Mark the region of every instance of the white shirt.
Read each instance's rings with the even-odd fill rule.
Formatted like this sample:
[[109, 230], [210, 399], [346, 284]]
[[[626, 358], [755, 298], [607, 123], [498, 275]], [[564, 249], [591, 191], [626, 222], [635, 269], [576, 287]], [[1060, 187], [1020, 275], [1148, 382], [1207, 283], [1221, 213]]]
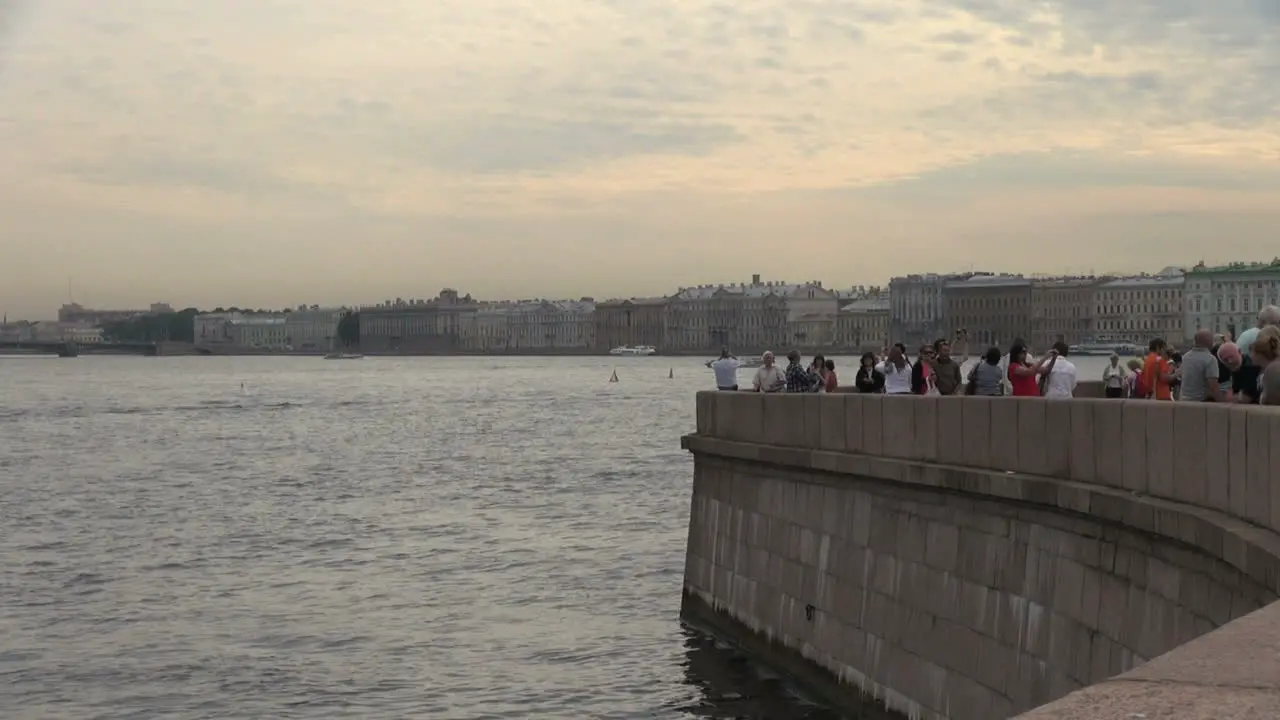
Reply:
[[711, 364], [715, 374], [715, 381], [718, 388], [727, 388], [737, 386], [737, 375], [740, 365], [740, 361], [732, 357], [718, 359]]
[[1045, 386], [1045, 397], [1054, 398], [1068, 398], [1072, 397], [1077, 384], [1077, 370], [1073, 363], [1062, 357], [1058, 357], [1053, 363], [1053, 368], [1048, 374]]
[[781, 387], [785, 385], [785, 377], [780, 368], [776, 364], [771, 367], [762, 366], [758, 368], [753, 383], [754, 388], [767, 392], [777, 391]]
[[886, 360], [875, 368], [885, 375], [885, 394], [911, 394], [911, 378], [912, 368], [911, 364], [905, 364], [900, 371], [892, 362]]

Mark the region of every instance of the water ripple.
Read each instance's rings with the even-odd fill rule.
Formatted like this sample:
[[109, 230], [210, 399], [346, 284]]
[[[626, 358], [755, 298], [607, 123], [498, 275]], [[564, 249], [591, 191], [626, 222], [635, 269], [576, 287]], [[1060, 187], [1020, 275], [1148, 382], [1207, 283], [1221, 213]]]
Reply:
[[677, 622], [691, 466], [677, 439], [693, 425], [691, 392], [711, 380], [697, 360], [638, 359], [619, 370], [624, 382], [610, 386], [608, 359], [371, 359], [354, 364], [278, 358], [88, 358], [7, 365], [0, 449], [0, 521], [9, 551], [0, 554], [0, 705], [6, 718], [523, 718], [832, 717]]

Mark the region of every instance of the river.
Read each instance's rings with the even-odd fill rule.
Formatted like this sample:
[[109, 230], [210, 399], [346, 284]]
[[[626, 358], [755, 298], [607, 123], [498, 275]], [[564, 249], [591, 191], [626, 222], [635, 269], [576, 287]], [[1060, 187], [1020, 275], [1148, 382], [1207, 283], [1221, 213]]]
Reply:
[[680, 626], [678, 617], [692, 466], [677, 439], [694, 427], [693, 391], [711, 386], [711, 373], [695, 358], [424, 358], [327, 361], [316, 358], [159, 358], [86, 356], [74, 359], [0, 357], [0, 689], [5, 718], [586, 718], [835, 718], [735, 654]]

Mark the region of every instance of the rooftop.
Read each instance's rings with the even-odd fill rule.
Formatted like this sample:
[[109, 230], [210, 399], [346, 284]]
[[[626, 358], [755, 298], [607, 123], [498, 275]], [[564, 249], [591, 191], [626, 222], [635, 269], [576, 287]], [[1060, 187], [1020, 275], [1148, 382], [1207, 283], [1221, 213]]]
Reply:
[[950, 289], [960, 289], [994, 287], [1022, 287], [1031, 285], [1031, 280], [1021, 275], [1005, 274], [996, 275], [984, 274], [982, 275], [974, 275], [967, 278], [951, 280], [946, 283], [946, 287]]
[[1259, 262], [1248, 263], [1240, 262], [1235, 262], [1217, 266], [1206, 266], [1202, 261], [1188, 271], [1193, 274], [1220, 274], [1235, 273], [1239, 274], [1252, 273], [1280, 273], [1280, 256], [1267, 263]]

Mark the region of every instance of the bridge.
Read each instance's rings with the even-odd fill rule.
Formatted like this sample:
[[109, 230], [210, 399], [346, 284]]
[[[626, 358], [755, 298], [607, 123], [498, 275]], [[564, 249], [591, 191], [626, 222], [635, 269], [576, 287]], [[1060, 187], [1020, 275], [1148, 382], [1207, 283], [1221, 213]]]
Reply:
[[61, 357], [76, 357], [82, 354], [96, 353], [109, 354], [124, 354], [157, 355], [158, 344], [146, 342], [110, 342], [82, 344], [71, 341], [0, 341], [0, 350], [23, 351], [35, 354], [55, 354]]
[[1268, 407], [1091, 399], [813, 395], [702, 392], [697, 395], [697, 431], [681, 439], [695, 460], [682, 615], [800, 681], [828, 703], [855, 711], [869, 698], [912, 718], [982, 720], [1020, 715], [1028, 720], [1280, 717], [1280, 417], [1280, 411]]

